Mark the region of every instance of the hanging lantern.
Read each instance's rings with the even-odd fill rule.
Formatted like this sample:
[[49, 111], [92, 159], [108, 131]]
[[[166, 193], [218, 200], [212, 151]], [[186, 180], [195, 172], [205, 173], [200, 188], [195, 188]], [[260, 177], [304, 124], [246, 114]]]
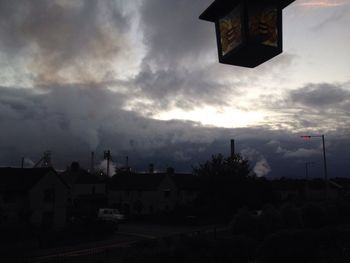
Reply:
[[279, 54], [282, 52], [282, 9], [296, 0], [215, 0], [198, 18], [215, 23], [219, 61], [221, 63], [234, 65], [253, 68]]

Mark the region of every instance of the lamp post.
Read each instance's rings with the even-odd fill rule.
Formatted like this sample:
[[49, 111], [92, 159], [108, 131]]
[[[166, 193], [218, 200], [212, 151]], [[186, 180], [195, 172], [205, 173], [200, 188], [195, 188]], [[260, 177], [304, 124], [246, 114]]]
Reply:
[[328, 174], [326, 158], [325, 140], [323, 133], [322, 135], [307, 135], [299, 136], [304, 139], [318, 138], [322, 138], [323, 152], [323, 156], [324, 170], [325, 184], [326, 198], [328, 201], [329, 197], [329, 189]]

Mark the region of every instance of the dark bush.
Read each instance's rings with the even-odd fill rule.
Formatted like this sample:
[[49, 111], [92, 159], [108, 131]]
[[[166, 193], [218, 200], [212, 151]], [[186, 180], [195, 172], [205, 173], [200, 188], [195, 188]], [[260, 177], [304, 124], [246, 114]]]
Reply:
[[238, 235], [242, 235], [257, 239], [261, 238], [261, 227], [259, 218], [251, 213], [246, 209], [240, 209], [236, 214], [230, 224], [230, 227], [232, 234]]
[[217, 261], [215, 262], [241, 262], [239, 263], [247, 262], [251, 262], [255, 257], [255, 252], [258, 245], [258, 242], [255, 240], [246, 236], [235, 235], [228, 238], [218, 240], [215, 244], [214, 250], [216, 255]]
[[285, 228], [294, 229], [301, 228], [303, 225], [303, 223], [300, 210], [292, 203], [286, 203], [280, 208], [280, 212], [283, 224], [283, 225]]
[[315, 252], [315, 244], [312, 240], [312, 235], [310, 235], [308, 231], [293, 230], [291, 231], [284, 231], [268, 236], [263, 242], [259, 248], [257, 252], [257, 258], [263, 263], [278, 263], [282, 262], [287, 263], [295, 263], [312, 262]]
[[321, 206], [322, 205], [309, 203], [302, 207], [302, 216], [303, 222], [305, 227], [310, 228], [318, 228], [324, 226], [326, 223], [326, 214], [325, 209]]
[[265, 205], [259, 218], [261, 222], [263, 235], [268, 235], [280, 230], [282, 227], [282, 221], [281, 217], [280, 212], [271, 205]]
[[295, 263], [295, 262], [302, 263], [319, 263], [317, 262], [341, 263], [350, 262], [350, 231], [347, 229], [336, 227], [327, 227], [329, 228], [305, 230], [296, 230], [282, 231], [267, 237], [258, 249], [257, 258], [261, 263], [272, 263], [276, 262]]

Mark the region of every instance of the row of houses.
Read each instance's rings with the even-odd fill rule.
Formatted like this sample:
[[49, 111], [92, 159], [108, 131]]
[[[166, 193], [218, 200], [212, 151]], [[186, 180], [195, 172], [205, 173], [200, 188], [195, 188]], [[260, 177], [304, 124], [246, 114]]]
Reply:
[[67, 214], [67, 201], [69, 197], [69, 185], [51, 168], [0, 168], [0, 227], [22, 226], [30, 223], [36, 225], [63, 227], [65, 223]]
[[58, 173], [52, 168], [0, 168], [0, 227], [16, 226], [26, 224], [31, 224], [58, 228], [63, 227], [70, 217], [96, 216], [98, 208], [107, 207], [119, 208], [124, 213], [129, 216], [150, 214], [171, 211], [178, 205], [188, 205], [196, 198], [198, 186], [196, 177], [191, 174], [176, 174], [173, 169], [169, 169], [164, 173], [126, 173], [109, 178], [103, 175], [92, 174], [81, 168], [77, 162], [73, 162], [71, 166], [64, 172]]
[[[109, 178], [103, 175], [92, 174], [81, 168], [77, 162], [73, 162], [71, 166], [61, 173], [56, 172], [53, 168], [0, 168], [0, 228], [28, 224], [59, 228], [63, 227], [71, 217], [96, 216], [99, 208], [107, 207], [118, 208], [127, 216], [166, 213], [174, 210], [176, 206], [192, 205], [198, 195], [199, 187], [199, 181], [197, 177], [191, 174], [176, 174], [172, 168], [163, 173], [132, 173], [128, 171]], [[310, 181], [287, 179], [271, 180], [272, 187], [280, 196], [281, 201], [286, 201], [299, 199], [308, 200], [316, 200], [324, 198], [325, 194], [324, 181], [320, 179]], [[339, 179], [330, 181], [329, 194], [330, 198], [334, 199], [350, 190], [350, 179]]]

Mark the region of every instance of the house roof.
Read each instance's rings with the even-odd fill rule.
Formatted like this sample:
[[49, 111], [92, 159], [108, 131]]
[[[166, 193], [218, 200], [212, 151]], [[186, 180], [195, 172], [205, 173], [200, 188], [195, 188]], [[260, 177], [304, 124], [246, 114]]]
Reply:
[[160, 184], [166, 175], [167, 174], [132, 174], [128, 175], [117, 175], [112, 178], [110, 184], [110, 189], [113, 190], [155, 190]]
[[[324, 179], [320, 178], [315, 178], [308, 180], [302, 179], [298, 179], [282, 178], [284, 179], [274, 180], [272, 181], [272, 185], [274, 186], [276, 190], [283, 191], [292, 190], [297, 191], [295, 190], [300, 190], [307, 186], [309, 189], [314, 190], [321, 190], [325, 188], [326, 187]], [[341, 183], [336, 180], [335, 182], [330, 180], [329, 181], [329, 185], [331, 189], [342, 189], [343, 187]]]
[[53, 168], [20, 168], [0, 167], [0, 191], [17, 190], [28, 190], [32, 188], [41, 178], [50, 172], [57, 174]]
[[70, 184], [96, 184], [105, 183], [105, 178], [102, 178], [99, 176], [92, 174], [81, 168], [78, 168], [78, 169], [71, 170], [73, 169], [68, 169], [62, 173], [60, 175], [61, 178]]
[[94, 184], [98, 182], [98, 178], [96, 176], [92, 175], [86, 171], [84, 170], [80, 170], [78, 171], [66, 171], [60, 174], [60, 175], [64, 180], [70, 184]]
[[95, 184], [104, 183], [102, 179], [97, 176], [93, 175], [89, 173], [84, 173], [86, 174], [81, 174], [76, 178], [75, 183], [76, 184]]

